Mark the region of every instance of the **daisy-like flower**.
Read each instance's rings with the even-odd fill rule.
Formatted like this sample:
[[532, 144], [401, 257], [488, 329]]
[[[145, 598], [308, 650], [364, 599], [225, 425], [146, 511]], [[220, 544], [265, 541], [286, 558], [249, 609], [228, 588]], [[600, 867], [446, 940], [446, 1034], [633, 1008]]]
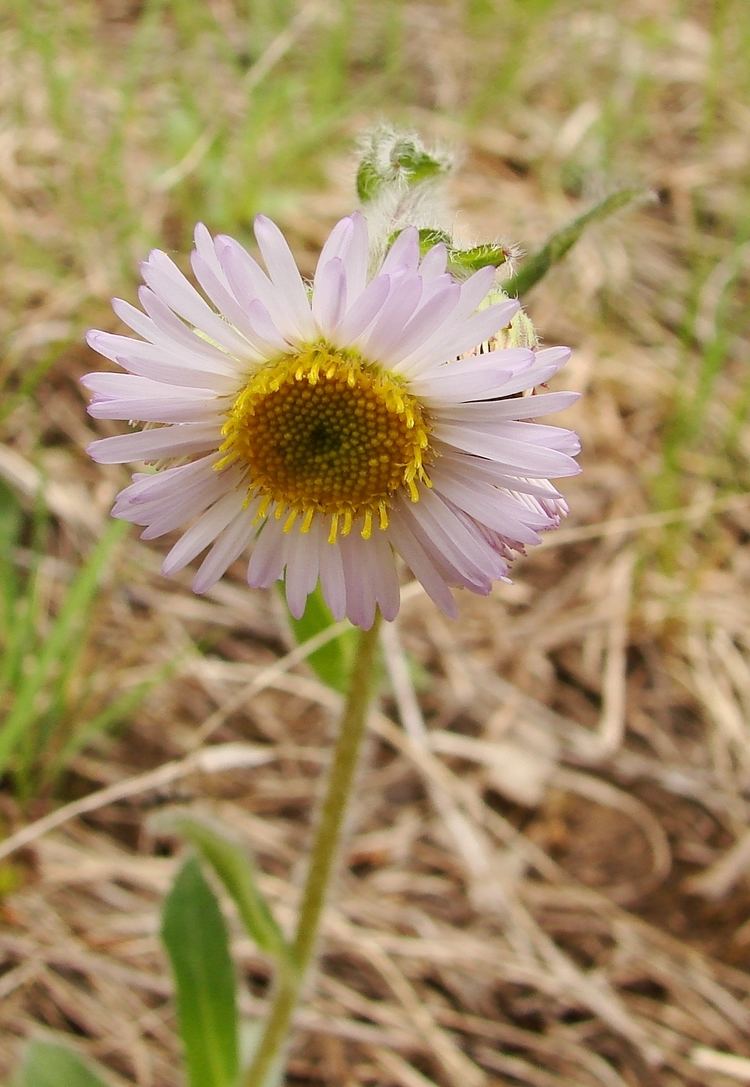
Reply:
[[545, 383], [569, 358], [567, 348], [475, 350], [508, 326], [519, 304], [506, 299], [479, 309], [493, 283], [494, 269], [485, 267], [461, 283], [446, 271], [446, 248], [439, 243], [421, 259], [416, 228], [403, 229], [373, 272], [365, 217], [356, 212], [336, 224], [322, 250], [311, 288], [306, 287], [281, 231], [267, 217], [257, 217], [254, 231], [266, 270], [234, 239], [196, 227], [192, 267], [205, 299], [162, 251], [154, 251], [143, 265], [142, 310], [115, 299], [114, 311], [141, 339], [92, 330], [87, 342], [127, 373], [93, 373], [82, 379], [93, 395], [89, 410], [94, 418], [142, 421], [144, 430], [92, 442], [88, 451], [99, 463], [156, 462], [159, 470], [137, 474], [116, 499], [112, 514], [145, 527], [141, 537], [149, 540], [189, 525], [165, 557], [162, 572], [172, 575], [208, 549], [192, 583], [195, 592], [205, 592], [241, 554], [249, 552], [247, 579], [252, 587], [267, 587], [284, 575], [291, 614], [300, 616], [318, 580], [332, 614], [367, 629], [378, 606], [387, 620], [399, 610], [398, 554], [440, 608], [454, 616], [453, 586], [486, 595], [495, 580], [506, 578], [511, 558], [560, 522], [567, 506], [548, 479], [575, 474], [576, 434], [531, 420], [570, 405], [576, 395], [568, 392], [518, 395]]

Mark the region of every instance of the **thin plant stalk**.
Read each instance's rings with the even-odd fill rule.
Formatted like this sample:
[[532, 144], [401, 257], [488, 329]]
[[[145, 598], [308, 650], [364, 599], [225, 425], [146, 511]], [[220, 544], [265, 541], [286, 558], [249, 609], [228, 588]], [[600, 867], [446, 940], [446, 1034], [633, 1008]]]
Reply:
[[281, 966], [274, 996], [258, 1047], [242, 1081], [243, 1087], [265, 1087], [269, 1076], [278, 1066], [286, 1049], [293, 1016], [315, 952], [320, 924], [330, 882], [334, 871], [365, 730], [368, 708], [374, 691], [380, 614], [378, 613], [371, 629], [360, 633], [335, 747], [332, 757], [301, 900], [297, 926], [292, 946], [292, 968]]

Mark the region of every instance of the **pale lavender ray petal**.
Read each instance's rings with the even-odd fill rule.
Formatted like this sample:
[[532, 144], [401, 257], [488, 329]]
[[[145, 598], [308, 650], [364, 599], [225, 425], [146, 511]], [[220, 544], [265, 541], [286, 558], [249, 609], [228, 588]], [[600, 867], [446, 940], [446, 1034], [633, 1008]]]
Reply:
[[328, 261], [316, 275], [312, 304], [313, 315], [321, 333], [325, 337], [330, 336], [346, 310], [347, 289], [343, 263], [340, 257], [334, 257]]
[[[570, 429], [561, 427], [548, 425], [537, 422], [528, 422], [513, 420], [502, 420], [497, 425], [497, 433], [502, 436], [563, 452], [570, 456], [576, 456], [581, 450], [581, 444], [578, 435]], [[491, 420], [494, 424], [497, 420]]]
[[287, 546], [290, 534], [284, 533], [282, 523], [270, 515], [262, 525], [247, 569], [247, 581], [250, 586], [256, 588], [267, 588], [280, 578], [287, 559]]
[[217, 396], [226, 396], [236, 393], [238, 386], [238, 376], [221, 374], [180, 366], [174, 355], [166, 362], [162, 350], [154, 347], [152, 352], [139, 350], [134, 356], [127, 352], [116, 357], [114, 361], [130, 374], [152, 380], [164, 386], [211, 393]]
[[112, 309], [122, 322], [144, 339], [155, 344], [162, 344], [171, 342], [171, 338], [158, 328], [151, 318], [130, 303], [120, 298], [112, 298]]
[[338, 539], [338, 545], [341, 553], [346, 587], [346, 615], [353, 624], [365, 630], [370, 629], [374, 621], [376, 606], [376, 597], [372, 580], [372, 571], [367, 561], [366, 542], [354, 533]]
[[558, 368], [562, 367], [569, 359], [571, 355], [571, 349], [564, 346], [552, 346], [550, 347], [537, 349], [535, 353], [537, 363], [541, 365], [557, 364]]
[[447, 248], [445, 244], [440, 242], [429, 249], [422, 260], [419, 269], [420, 274], [425, 280], [440, 276], [445, 272], [447, 263]]
[[283, 354], [288, 354], [290, 350], [289, 342], [281, 334], [269, 311], [260, 299], [255, 299], [247, 307], [247, 320], [253, 331], [255, 342], [266, 355]]
[[[207, 295], [233, 326], [247, 341], [246, 357], [256, 362], [263, 358], [263, 349], [256, 343], [254, 328], [247, 316], [247, 308], [240, 305], [230, 288], [219, 280], [211, 267], [207, 265], [199, 253], [195, 251], [191, 256], [191, 264], [196, 278]], [[277, 329], [277, 336], [281, 337]]]
[[477, 584], [490, 583], [504, 573], [504, 569], [498, 558], [478, 536], [461, 523], [446, 504], [434, 493], [428, 492], [417, 502], [412, 504], [411, 515], [432, 542], [465, 577], [476, 580]]
[[535, 518], [518, 501], [492, 487], [467, 478], [459, 479], [437, 464], [431, 475], [435, 492], [450, 501], [469, 516], [495, 530], [526, 544], [538, 544], [540, 540], [539, 531], [551, 526], [550, 518], [539, 516]]
[[193, 386], [210, 387], [212, 382], [234, 377], [236, 370], [236, 362], [225, 354], [217, 358], [191, 351], [186, 347], [173, 341], [156, 344], [93, 329], [86, 334], [87, 343], [93, 350], [112, 361], [118, 362], [121, 357], [136, 360], [160, 362], [186, 373], [193, 372], [203, 375], [208, 375], [205, 383], [196, 379]]
[[[410, 380], [410, 388], [419, 389], [426, 395], [431, 387], [459, 375], [467, 377], [475, 374], [495, 375], [495, 386], [500, 387], [517, 373], [530, 369], [534, 361], [534, 353], [528, 348], [509, 348], [500, 351], [471, 355], [445, 363], [440, 363], [424, 369]], [[468, 400], [468, 397], [458, 397], [459, 402]]]
[[571, 457], [563, 453], [533, 446], [528, 443], [505, 438], [480, 426], [450, 424], [439, 422], [433, 432], [436, 438], [459, 449], [497, 461], [512, 472], [528, 478], [549, 477], [554, 478], [579, 474], [581, 468]]
[[412, 315], [419, 301], [422, 285], [418, 276], [394, 277], [389, 296], [376, 320], [356, 343], [363, 353], [379, 361], [387, 361], [389, 351], [398, 340], [405, 324]]
[[408, 525], [412, 533], [430, 556], [449, 585], [466, 588], [481, 595], [488, 595], [492, 586], [492, 580], [482, 573], [473, 569], [464, 556], [460, 553], [460, 562], [454, 562], [451, 557], [452, 543], [447, 547], [441, 545], [443, 533], [439, 533], [437, 540], [426, 530], [422, 519], [418, 519], [414, 513], [416, 504], [402, 498], [398, 503], [402, 517]]
[[460, 287], [454, 283], [448, 283], [422, 303], [404, 328], [392, 355], [393, 370], [399, 372], [401, 360], [407, 357], [414, 349], [425, 341], [435, 330], [447, 321], [458, 302], [460, 295]]
[[254, 510], [252, 508], [240, 511], [214, 544], [199, 568], [192, 582], [192, 590], [199, 594], [206, 592], [224, 575], [229, 567], [246, 549], [257, 532], [257, 527], [253, 523]]
[[149, 396], [157, 400], [165, 400], [177, 396], [199, 400], [214, 396], [213, 390], [204, 388], [171, 386], [139, 375], [115, 372], [91, 372], [80, 379], [82, 385], [97, 396], [116, 399], [124, 397]]
[[458, 610], [447, 580], [434, 561], [414, 534], [409, 523], [404, 517], [402, 512], [394, 508], [391, 512], [388, 533], [396, 549], [433, 602], [447, 615], [452, 618], [457, 618]]
[[241, 488], [226, 493], [206, 511], [201, 516], [181, 537], [164, 558], [161, 569], [162, 574], [169, 576], [183, 568], [213, 542], [243, 508], [246, 496]]
[[412, 273], [416, 271], [419, 261], [419, 239], [417, 227], [409, 226], [402, 230], [388, 251], [380, 269], [380, 274], [388, 273], [393, 274], [400, 272]]
[[348, 250], [354, 228], [351, 217], [347, 216], [336, 223], [329, 234], [320, 252], [313, 279], [313, 296], [318, 287], [319, 280], [329, 262], [335, 259], [342, 259]]
[[400, 611], [400, 585], [394, 556], [386, 533], [376, 528], [368, 541], [368, 562], [372, 570], [371, 574], [376, 600], [384, 619], [392, 622]]
[[166, 254], [154, 249], [147, 261], [142, 264], [142, 273], [145, 282], [170, 308], [230, 353], [242, 355], [247, 346], [242, 337], [214, 312]]
[[293, 531], [289, 533], [289, 538], [285, 578], [285, 595], [290, 612], [294, 618], [300, 619], [304, 613], [307, 599], [317, 583], [319, 571], [319, 541], [316, 530], [311, 526], [310, 532], [305, 534]]
[[458, 403], [441, 411], [441, 418], [467, 422], [474, 421], [497, 422], [508, 420], [536, 419], [568, 408], [580, 398], [580, 394], [576, 392], [555, 392], [511, 399], [493, 400], [487, 403], [476, 402], [472, 403]]
[[158, 296], [149, 286], [141, 286], [138, 291], [139, 300], [144, 309], [162, 336], [160, 345], [169, 348], [185, 348], [193, 354], [202, 357], [206, 356], [214, 362], [217, 372], [222, 366], [225, 372], [230, 372], [233, 361], [224, 349], [208, 342], [205, 337], [198, 335], [191, 326], [184, 323]]
[[[483, 268], [474, 273], [470, 278], [460, 285], [460, 297], [449, 315], [450, 320], [434, 327], [431, 333], [407, 355], [402, 357], [401, 368], [406, 372], [419, 367], [424, 357], [430, 357], [436, 346], [439, 347], [465, 325], [466, 320], [473, 312], [486, 295], [493, 281], [494, 273], [493, 268]], [[440, 358], [442, 362], [451, 356], [446, 355]], [[514, 302], [515, 310], [519, 303]], [[472, 346], [481, 341], [477, 340]]]
[[335, 331], [335, 341], [342, 346], [348, 346], [361, 335], [375, 319], [382, 309], [389, 294], [391, 283], [391, 276], [379, 276], [371, 281], [365, 288], [354, 303], [350, 305], [346, 313]]
[[217, 254], [233, 293], [242, 307], [247, 308], [254, 300], [259, 299], [270, 313], [273, 320], [283, 336], [288, 339], [300, 336], [291, 311], [283, 297], [254, 258], [234, 239], [226, 235], [220, 235], [216, 240]]
[[454, 311], [451, 317], [449, 328], [445, 329], [445, 334], [439, 336], [404, 360], [401, 365], [401, 372], [409, 376], [416, 376], [442, 362], [450, 361], [494, 336], [499, 330], [507, 325], [518, 308], [518, 304], [514, 299], [487, 307], [465, 320], [459, 322]]
[[[461, 299], [458, 309], [458, 315], [461, 320], [471, 315], [485, 298], [495, 280], [495, 269], [491, 267], [484, 267], [475, 272], [461, 284]], [[509, 312], [515, 313], [519, 307], [518, 301], [512, 298], [506, 301], [516, 302], [515, 308]]]
[[328, 544], [327, 539], [327, 526], [323, 523], [322, 530], [322, 540], [319, 556], [319, 570], [321, 587], [324, 598], [334, 618], [341, 621], [346, 614], [346, 585], [340, 549], [337, 544]]
[[[460, 301], [460, 294], [461, 286], [451, 275], [447, 274], [437, 276], [427, 279], [420, 274], [423, 284], [422, 299], [418, 313], [434, 295], [442, 291], [447, 287], [453, 285], [458, 289]], [[436, 326], [433, 327], [431, 334], [436, 331]], [[451, 316], [448, 313], [446, 317]]]
[[209, 424], [225, 413], [226, 407], [225, 401], [215, 398], [211, 400], [177, 395], [169, 398], [139, 397], [95, 400], [90, 403], [87, 410], [91, 418], [127, 421], [134, 420], [167, 424], [188, 422]]
[[307, 293], [296, 263], [284, 236], [276, 224], [266, 216], [259, 215], [255, 217], [254, 228], [255, 236], [272, 282], [278, 289], [293, 313], [295, 323], [303, 337], [315, 334]]
[[179, 457], [218, 447], [222, 440], [218, 425], [204, 425], [187, 423], [99, 439], [87, 445], [87, 453], [98, 463], [109, 464], [156, 459], [166, 456]]
[[351, 241], [345, 259], [348, 297], [353, 301], [357, 299], [365, 289], [367, 282], [367, 276], [369, 260], [369, 242], [367, 220], [361, 212], [354, 212], [351, 216], [353, 231]]
[[[196, 485], [191, 492], [172, 504], [166, 504], [158, 509], [157, 515], [148, 519], [147, 526], [141, 534], [141, 538], [145, 540], [155, 539], [181, 526], [197, 515], [202, 515], [207, 508], [217, 502], [232, 488], [229, 480], [216, 474], [213, 478], [200, 485]], [[143, 520], [136, 520], [134, 515], [134, 523], [143, 524]]]
[[242, 474], [235, 468], [219, 473], [214, 470], [218, 455], [213, 454], [197, 461], [154, 473], [137, 473], [132, 477], [134, 481], [117, 495], [112, 511], [113, 516], [140, 524], [147, 525], [163, 516], [172, 516], [176, 512], [183, 521], [200, 512], [216, 497], [239, 486]]
[[439, 441], [434, 441], [434, 448], [441, 465], [451, 465], [462, 477], [467, 475], [471, 477], [514, 492], [521, 492], [541, 498], [561, 499], [561, 495], [548, 480], [542, 477], [533, 481], [508, 471], [505, 467], [491, 460], [458, 450]]
[[214, 452], [187, 464], [181, 464], [155, 472], [137, 472], [133, 474], [132, 482], [118, 494], [116, 503], [123, 499], [135, 499], [157, 493], [166, 494], [171, 491], [178, 493], [195, 480], [210, 477], [219, 458], [218, 453]]
[[554, 376], [560, 367], [560, 364], [552, 363], [548, 365], [542, 366], [534, 364], [529, 367], [523, 368], [506, 380], [497, 391], [497, 396], [502, 399], [511, 397], [518, 393], [533, 389], [546, 383]]
[[215, 279], [227, 290], [231, 290], [226, 274], [220, 262], [216, 249], [216, 243], [204, 223], [197, 223], [194, 230], [194, 239], [195, 251], [201, 258], [202, 263], [211, 271]]

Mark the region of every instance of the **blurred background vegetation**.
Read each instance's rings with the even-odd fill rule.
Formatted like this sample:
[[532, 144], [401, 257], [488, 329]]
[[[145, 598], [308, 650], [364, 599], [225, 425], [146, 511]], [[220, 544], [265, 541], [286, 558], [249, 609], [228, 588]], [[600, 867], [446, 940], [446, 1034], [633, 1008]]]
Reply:
[[[469, 781], [488, 824], [465, 802], [502, 860], [507, 846], [492, 817], [529, 837], [508, 885], [538, 926], [518, 941], [476, 890], [412, 763], [393, 769], [393, 739], [379, 739], [372, 774], [384, 793], [368, 805], [352, 854], [364, 867], [340, 910], [361, 924], [360, 899], [380, 895], [382, 946], [421, 917], [450, 947], [454, 924], [505, 953], [504, 965], [485, 984], [406, 964], [410, 984], [451, 1046], [463, 1046], [489, 1084], [732, 1084], [750, 1079], [750, 1065], [721, 1064], [722, 1052], [746, 1061], [750, 895], [744, 882], [749, 779], [748, 560], [750, 165], [750, 6], [743, 0], [585, 0], [310, 0], [5, 0], [0, 11], [0, 679], [0, 817], [8, 833], [66, 804], [190, 754], [202, 737], [276, 744], [279, 760], [255, 775], [195, 787], [228, 810], [260, 854], [283, 913], [325, 739], [326, 703], [303, 670], [257, 680], [288, 644], [272, 599], [243, 589], [241, 571], [202, 602], [158, 576], [159, 550], [106, 523], [109, 504], [126, 471], [91, 466], [82, 450], [94, 432], [76, 379], [97, 363], [82, 341], [88, 326], [115, 328], [109, 297], [134, 298], [140, 260], [157, 245], [185, 264], [195, 220], [247, 242], [258, 210], [278, 219], [308, 273], [330, 224], [354, 205], [355, 140], [379, 120], [413, 128], [462, 156], [452, 187], [457, 235], [468, 242], [494, 235], [532, 251], [553, 230], [620, 185], [641, 184], [655, 192], [653, 202], [592, 231], [524, 302], [546, 341], [575, 347], [565, 385], [586, 393], [564, 420], [584, 435], [583, 476], [566, 487], [573, 513], [567, 528], [518, 568], [516, 584], [486, 602], [464, 601], [461, 623], [449, 627], [415, 596], [405, 610], [403, 632], [440, 758]], [[173, 866], [143, 830], [152, 786], [124, 807], [107, 807], [12, 856], [0, 870], [8, 932], [0, 994], [9, 997], [7, 1076], [25, 1036], [41, 1025], [71, 1033], [125, 1082], [164, 1087], [180, 1082], [170, 1050], [168, 985], [150, 921]], [[396, 1000], [381, 978], [357, 977], [357, 940], [344, 941], [328, 965], [293, 1082], [451, 1083], [456, 1072], [409, 1040], [393, 1045], [394, 1021], [376, 1017], [369, 1002]], [[519, 989], [508, 962], [543, 961], [551, 943], [580, 970], [599, 969], [619, 1003], [600, 1007], [574, 973], [552, 994], [532, 972]], [[474, 748], [444, 736], [506, 745], [516, 727], [514, 774], [533, 782], [525, 794]], [[565, 881], [575, 907], [563, 926], [533, 882], [551, 891]], [[375, 1022], [372, 1036], [324, 1031], [326, 1015]], [[264, 964], [244, 949], [254, 995], [263, 993]], [[590, 945], [571, 934], [591, 926], [591, 910], [608, 930]], [[393, 854], [385, 828], [417, 820]], [[706, 994], [711, 984], [724, 994], [721, 1014]], [[260, 693], [250, 705], [241, 694], [250, 681]]]

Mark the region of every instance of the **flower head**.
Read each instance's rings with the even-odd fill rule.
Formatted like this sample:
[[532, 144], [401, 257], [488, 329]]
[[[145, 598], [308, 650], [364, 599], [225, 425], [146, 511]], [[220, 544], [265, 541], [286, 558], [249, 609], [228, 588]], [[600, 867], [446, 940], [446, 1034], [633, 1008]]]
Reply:
[[485, 267], [461, 283], [446, 271], [446, 247], [439, 243], [421, 258], [417, 230], [404, 229], [372, 270], [366, 220], [356, 212], [336, 224], [321, 252], [311, 289], [304, 284], [284, 237], [269, 219], [258, 216], [254, 230], [266, 270], [235, 240], [197, 227], [191, 262], [203, 298], [163, 252], [154, 251], [143, 265], [142, 310], [115, 299], [114, 311], [141, 339], [92, 331], [87, 342], [127, 373], [93, 373], [82, 379], [93, 395], [89, 410], [95, 418], [142, 421], [144, 430], [93, 442], [88, 451], [99, 463], [158, 462], [158, 471], [137, 474], [117, 498], [112, 514], [143, 526], [146, 540], [189, 525], [164, 559], [163, 572], [172, 575], [208, 549], [192, 583], [196, 593], [209, 589], [241, 554], [249, 552], [247, 579], [253, 587], [266, 587], [284, 575], [289, 608], [298, 617], [318, 580], [332, 613], [367, 629], [378, 606], [387, 620], [396, 617], [400, 596], [396, 559], [399, 554], [435, 602], [448, 614], [456, 613], [451, 586], [487, 595], [494, 580], [505, 578], [513, 556], [558, 524], [567, 507], [548, 479], [575, 474], [578, 443], [573, 432], [531, 421], [572, 403], [575, 393], [520, 394], [546, 382], [569, 358], [567, 348], [490, 348], [518, 311], [518, 303], [507, 299], [486, 305], [495, 270]]

